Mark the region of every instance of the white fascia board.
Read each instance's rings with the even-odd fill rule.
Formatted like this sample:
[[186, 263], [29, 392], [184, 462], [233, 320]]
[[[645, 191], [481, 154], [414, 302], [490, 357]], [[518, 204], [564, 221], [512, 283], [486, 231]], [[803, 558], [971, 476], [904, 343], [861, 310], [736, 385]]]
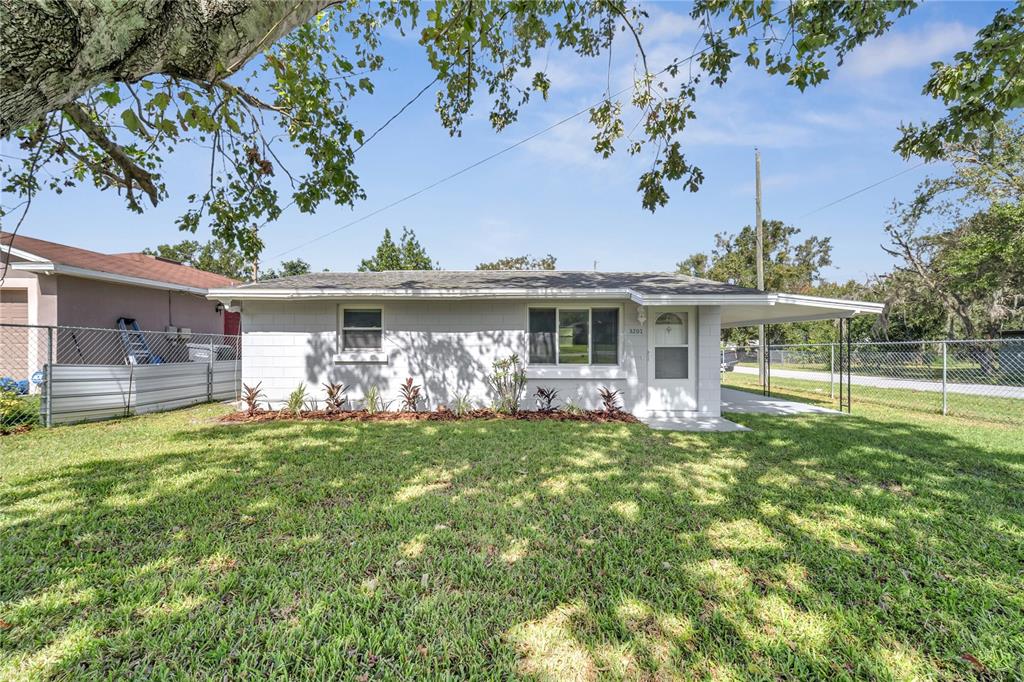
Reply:
[[50, 261], [45, 258], [17, 248], [11, 247], [0, 246], [0, 252], [5, 251], [9, 251], [10, 255], [16, 257], [21, 258], [27, 261], [38, 263], [49, 263]]
[[53, 262], [20, 262], [11, 264], [11, 269], [33, 272], [40, 272], [48, 274], [57, 274], [109, 282], [113, 283], [189, 293], [201, 296], [206, 296], [208, 289], [192, 287], [154, 280], [52, 263]]
[[857, 314], [864, 313], [880, 314], [884, 308], [884, 303], [840, 299], [792, 294], [785, 294], [781, 293], [776, 295], [778, 303], [787, 303], [807, 306], [831, 308], [840, 308]]

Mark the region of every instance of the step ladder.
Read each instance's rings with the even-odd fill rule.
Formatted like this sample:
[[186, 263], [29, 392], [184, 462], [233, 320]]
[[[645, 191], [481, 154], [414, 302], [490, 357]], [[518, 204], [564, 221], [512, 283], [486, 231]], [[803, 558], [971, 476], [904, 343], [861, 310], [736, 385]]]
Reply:
[[122, 317], [117, 320], [118, 329], [125, 349], [126, 363], [133, 365], [156, 364], [160, 362], [159, 358], [153, 356], [143, 333], [142, 333], [135, 319]]

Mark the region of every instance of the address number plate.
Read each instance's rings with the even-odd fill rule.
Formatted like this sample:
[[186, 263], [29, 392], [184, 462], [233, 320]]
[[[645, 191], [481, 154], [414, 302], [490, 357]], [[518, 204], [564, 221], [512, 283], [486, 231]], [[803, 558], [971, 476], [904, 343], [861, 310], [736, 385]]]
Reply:
[[628, 330], [628, 334], [633, 335], [641, 335], [645, 332], [643, 332], [643, 328], [629, 328]]

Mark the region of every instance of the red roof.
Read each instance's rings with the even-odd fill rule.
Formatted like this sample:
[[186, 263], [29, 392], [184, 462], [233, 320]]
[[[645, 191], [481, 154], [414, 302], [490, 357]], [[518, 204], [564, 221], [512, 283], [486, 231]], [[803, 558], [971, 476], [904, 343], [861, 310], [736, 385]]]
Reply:
[[[25, 236], [19, 235], [13, 237], [13, 247], [56, 264], [130, 277], [141, 278], [184, 287], [206, 289], [236, 285], [238, 281], [222, 275], [208, 272], [141, 253], [105, 254]], [[6, 247], [11, 244], [12, 234], [0, 231], [0, 245]]]

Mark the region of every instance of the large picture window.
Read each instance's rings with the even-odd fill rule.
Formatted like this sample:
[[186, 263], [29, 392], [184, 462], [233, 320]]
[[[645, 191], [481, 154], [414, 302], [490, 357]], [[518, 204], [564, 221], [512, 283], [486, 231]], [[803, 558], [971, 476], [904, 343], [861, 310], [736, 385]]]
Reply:
[[382, 348], [382, 309], [344, 309], [343, 313], [342, 336], [342, 350], [378, 350]]
[[617, 365], [619, 340], [619, 308], [529, 308], [529, 360], [531, 364], [598, 365]]

